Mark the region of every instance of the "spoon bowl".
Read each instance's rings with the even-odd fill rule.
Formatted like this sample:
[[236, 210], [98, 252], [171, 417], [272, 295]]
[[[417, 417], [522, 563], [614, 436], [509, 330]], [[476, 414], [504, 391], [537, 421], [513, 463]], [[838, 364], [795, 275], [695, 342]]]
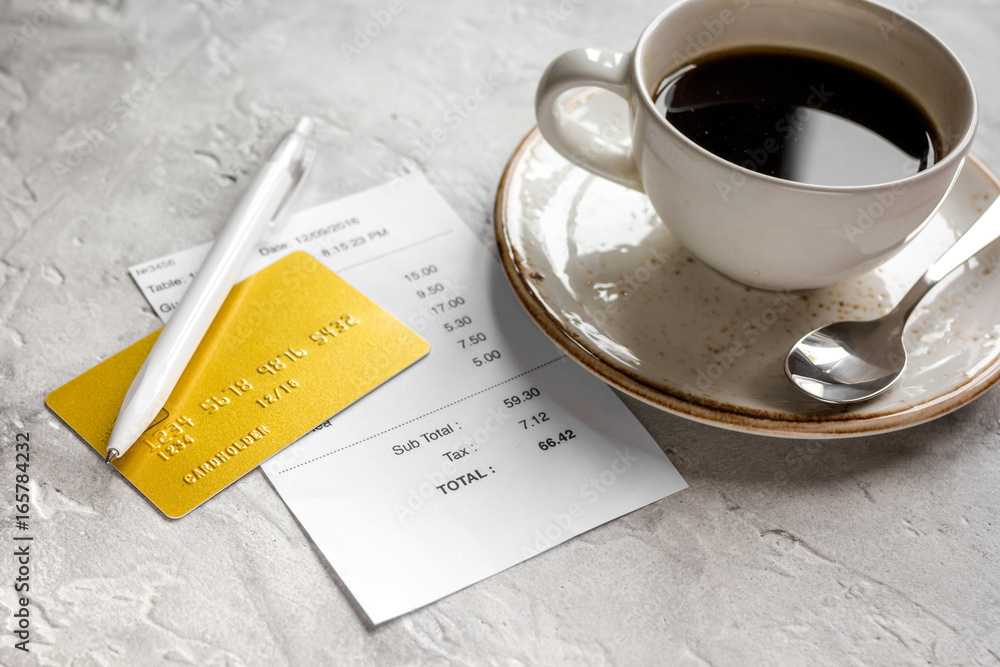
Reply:
[[941, 280], [1000, 236], [1000, 201], [991, 205], [980, 217], [921, 277], [892, 310], [881, 318], [867, 321], [842, 321], [820, 327], [801, 338], [790, 350], [784, 361], [785, 376], [800, 390], [818, 401], [834, 404], [851, 404], [869, 400], [888, 390], [898, 379], [905, 368], [906, 354], [902, 339], [904, 325], [921, 299]]
[[785, 374], [796, 387], [820, 401], [835, 404], [850, 404], [868, 400], [886, 391], [897, 381], [905, 366], [906, 356], [901, 337], [879, 332], [886, 325], [883, 320], [838, 322], [816, 329], [799, 340], [785, 359]]

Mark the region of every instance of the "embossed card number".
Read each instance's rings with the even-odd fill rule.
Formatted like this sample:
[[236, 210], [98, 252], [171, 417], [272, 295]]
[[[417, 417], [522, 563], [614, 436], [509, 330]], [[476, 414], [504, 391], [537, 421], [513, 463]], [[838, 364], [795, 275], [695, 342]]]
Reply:
[[[166, 515], [177, 519], [290, 443], [428, 353], [430, 344], [304, 252], [295, 252], [239, 284], [233, 290], [154, 425], [113, 465]], [[160, 332], [153, 333], [48, 395], [47, 404], [104, 457], [110, 431], [126, 391]]]

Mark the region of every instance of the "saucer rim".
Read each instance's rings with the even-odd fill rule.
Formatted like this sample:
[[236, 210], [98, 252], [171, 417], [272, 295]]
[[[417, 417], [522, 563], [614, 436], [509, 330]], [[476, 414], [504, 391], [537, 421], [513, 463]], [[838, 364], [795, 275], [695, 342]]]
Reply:
[[[1000, 355], [964, 383], [942, 394], [901, 409], [869, 413], [855, 412], [857, 406], [844, 408], [842, 412], [819, 416], [782, 413], [704, 399], [676, 389], [659, 386], [638, 374], [616, 368], [596, 351], [587, 348], [562, 327], [550, 313], [541, 297], [529, 287], [528, 268], [524, 266], [508, 235], [507, 203], [515, 170], [533, 147], [544, 140], [536, 125], [521, 141], [506, 165], [499, 183], [494, 206], [494, 232], [504, 273], [520, 303], [546, 336], [571, 358], [610, 385], [646, 403], [681, 417], [705, 424], [739, 432], [787, 438], [808, 439], [860, 437], [904, 429], [937, 419], [975, 400], [1000, 380]], [[970, 152], [966, 159], [988, 179], [1000, 196], [1000, 177], [977, 155]], [[569, 103], [574, 106], [590, 96], [578, 95]]]

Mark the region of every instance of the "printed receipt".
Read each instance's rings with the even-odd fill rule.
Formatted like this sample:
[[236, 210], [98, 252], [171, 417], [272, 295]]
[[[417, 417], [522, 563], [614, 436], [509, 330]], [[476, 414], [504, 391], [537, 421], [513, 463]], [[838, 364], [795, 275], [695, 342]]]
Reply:
[[[498, 264], [422, 175], [415, 175], [297, 214], [276, 238], [265, 240], [243, 271], [248, 276], [294, 250], [306, 250], [430, 342], [430, 356], [321, 425], [262, 464], [268, 478], [375, 625], [442, 598], [580, 534], [687, 487], [672, 464], [611, 389], [566, 357], [542, 334], [517, 303]], [[166, 321], [209, 249], [208, 244], [130, 268], [130, 272], [156, 313]]]

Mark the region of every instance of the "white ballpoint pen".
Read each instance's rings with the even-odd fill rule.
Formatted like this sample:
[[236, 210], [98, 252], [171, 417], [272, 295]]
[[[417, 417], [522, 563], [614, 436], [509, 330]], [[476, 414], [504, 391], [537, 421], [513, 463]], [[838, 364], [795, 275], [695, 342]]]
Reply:
[[171, 318], [165, 326], [128, 390], [113, 427], [107, 449], [106, 461], [122, 456], [148, 428], [165, 403], [236, 281], [248, 256], [276, 220], [286, 212], [299, 189], [313, 160], [314, 152], [307, 140], [313, 128], [312, 120], [303, 116], [293, 129], [280, 140], [253, 177]]

